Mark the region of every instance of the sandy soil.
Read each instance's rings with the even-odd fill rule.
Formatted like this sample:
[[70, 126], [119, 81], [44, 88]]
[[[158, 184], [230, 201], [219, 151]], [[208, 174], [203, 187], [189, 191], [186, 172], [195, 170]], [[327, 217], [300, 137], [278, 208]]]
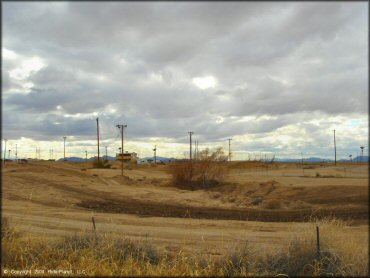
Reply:
[[[236, 162], [229, 164], [230, 170], [223, 185], [207, 190], [181, 190], [172, 185], [170, 176], [167, 172], [167, 165], [141, 166], [131, 170], [125, 169], [123, 178], [120, 174], [119, 164], [114, 162], [113, 169], [92, 169], [90, 163], [35, 161], [23, 164], [12, 162], [3, 166], [2, 195], [2, 215], [8, 218], [9, 222], [20, 230], [32, 232], [41, 236], [54, 237], [85, 230], [92, 231], [91, 216], [95, 217], [97, 232], [113, 232], [120, 235], [149, 240], [165, 248], [206, 248], [212, 252], [217, 253], [241, 240], [246, 240], [265, 247], [283, 244], [283, 240], [290, 237], [298, 230], [310, 226], [304, 222], [311, 218], [329, 216], [353, 220], [348, 229], [366, 241], [368, 230], [368, 165], [348, 164], [340, 164], [336, 166], [317, 163], [303, 165], [291, 163], [275, 163], [271, 165], [243, 162]], [[262, 202], [257, 205], [253, 204], [257, 197], [262, 198]]]

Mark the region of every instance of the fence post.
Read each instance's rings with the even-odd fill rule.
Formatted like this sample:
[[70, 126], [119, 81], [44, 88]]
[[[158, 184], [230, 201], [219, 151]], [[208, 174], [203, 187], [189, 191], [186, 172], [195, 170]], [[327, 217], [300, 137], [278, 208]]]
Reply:
[[95, 235], [96, 235], [96, 229], [94, 217], [93, 215], [92, 218], [93, 227]]
[[320, 235], [319, 224], [318, 222], [316, 226], [317, 242], [317, 254], [319, 260], [321, 256], [320, 245]]

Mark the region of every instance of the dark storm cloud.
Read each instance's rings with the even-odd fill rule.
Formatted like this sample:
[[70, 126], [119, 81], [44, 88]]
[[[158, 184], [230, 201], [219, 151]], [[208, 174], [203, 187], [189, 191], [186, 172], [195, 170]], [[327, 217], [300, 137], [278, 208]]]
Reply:
[[[367, 94], [367, 3], [333, 2], [314, 3], [256, 2], [187, 2], [173, 3], [151, 2], [90, 2], [44, 2], [14, 3], [6, 2], [3, 6], [3, 48], [13, 51], [20, 57], [14, 60], [5, 58], [3, 64], [3, 102], [7, 108], [2, 120], [7, 137], [18, 136], [20, 128], [31, 138], [51, 138], [66, 134], [75, 134], [87, 138], [94, 133], [94, 112], [108, 115], [102, 121], [107, 136], [116, 132], [115, 123], [129, 123], [129, 136], [136, 138], [163, 136], [186, 142], [187, 131], [194, 130], [202, 139], [211, 141], [246, 133], [261, 134], [272, 131], [289, 124], [297, 124], [310, 118], [310, 112], [321, 111], [325, 116], [356, 112], [366, 114], [367, 102], [363, 101]], [[39, 57], [46, 63], [40, 70], [31, 72], [22, 80], [15, 80], [9, 73], [20, 66], [20, 59]], [[201, 90], [192, 84], [192, 78], [213, 75], [217, 82], [215, 88]], [[251, 122], [240, 121], [240, 116], [278, 115], [276, 119], [262, 119]], [[18, 94], [22, 83], [31, 82], [34, 86], [24, 94]], [[224, 118], [224, 122], [217, 121], [220, 116]]]

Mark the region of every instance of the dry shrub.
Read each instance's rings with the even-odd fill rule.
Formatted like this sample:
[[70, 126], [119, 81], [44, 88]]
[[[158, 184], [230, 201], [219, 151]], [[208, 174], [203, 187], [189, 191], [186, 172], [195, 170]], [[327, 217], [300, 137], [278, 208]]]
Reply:
[[233, 277], [234, 276], [242, 276], [251, 275], [255, 274], [255, 252], [248, 242], [249, 241], [240, 242], [235, 246], [231, 252], [217, 261], [217, 265], [222, 271], [223, 276]]
[[223, 148], [218, 148], [215, 152], [211, 153], [208, 149], [202, 151], [195, 160], [174, 164], [169, 167], [169, 172], [172, 176], [172, 180], [173, 184], [180, 187], [185, 189], [189, 189], [193, 190], [203, 188], [209, 188], [220, 184], [227, 172], [227, 168], [223, 165], [227, 158], [222, 149]]
[[99, 160], [94, 160], [93, 163], [93, 168], [100, 168], [107, 169], [111, 168], [111, 164], [109, 164], [107, 160], [103, 160], [101, 159]]

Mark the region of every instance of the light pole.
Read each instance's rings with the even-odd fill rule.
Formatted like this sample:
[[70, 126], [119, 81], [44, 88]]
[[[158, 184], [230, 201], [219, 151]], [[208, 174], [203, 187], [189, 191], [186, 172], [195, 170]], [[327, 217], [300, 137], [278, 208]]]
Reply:
[[124, 128], [128, 127], [126, 126], [128, 125], [117, 125], [115, 126], [119, 129], [121, 129], [121, 149], [120, 147], [121, 151], [121, 174], [123, 177], [123, 157], [124, 147], [123, 149], [124, 143]]
[[361, 151], [361, 162], [363, 162], [363, 152], [364, 146], [362, 146], [360, 147]]
[[97, 145], [98, 155], [97, 162], [99, 166], [100, 164], [100, 143], [99, 139], [100, 141], [99, 126], [99, 120], [97, 116], [96, 120], [97, 124]]
[[336, 164], [336, 144], [335, 133], [335, 129], [333, 130], [334, 132], [334, 144], [335, 158], [335, 166]]
[[87, 149], [85, 152], [85, 160], [87, 163]]
[[68, 137], [64, 136], [63, 135], [64, 143], [64, 162], [66, 160], [65, 149], [66, 138]]
[[230, 143], [232, 139], [227, 139], [229, 142], [229, 161], [231, 161], [231, 152]]
[[194, 132], [190, 131], [188, 133], [190, 136], [190, 162], [192, 159], [192, 134], [194, 134]]
[[154, 150], [153, 148], [154, 154], [154, 162], [156, 165], [156, 152], [157, 148], [156, 150], [156, 144]]

